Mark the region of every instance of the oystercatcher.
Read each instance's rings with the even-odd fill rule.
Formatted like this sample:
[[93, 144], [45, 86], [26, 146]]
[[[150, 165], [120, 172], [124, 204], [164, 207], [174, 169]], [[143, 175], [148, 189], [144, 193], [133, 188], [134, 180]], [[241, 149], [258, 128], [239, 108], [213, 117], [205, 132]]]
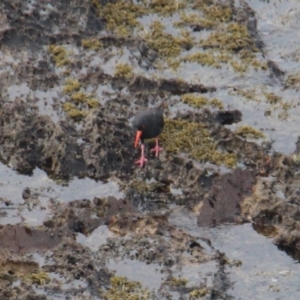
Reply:
[[156, 138], [156, 143], [155, 147], [150, 151], [155, 153], [156, 158], [159, 153], [163, 148], [159, 147], [158, 142], [158, 137], [161, 133], [163, 129], [164, 125], [163, 110], [156, 108], [152, 108], [154, 109], [149, 109], [139, 112], [136, 116], [133, 122], [133, 127], [136, 131], [136, 134], [134, 146], [136, 147], [141, 139], [141, 156], [139, 160], [134, 163], [140, 164], [141, 168], [147, 160], [144, 154], [144, 140], [147, 139]]

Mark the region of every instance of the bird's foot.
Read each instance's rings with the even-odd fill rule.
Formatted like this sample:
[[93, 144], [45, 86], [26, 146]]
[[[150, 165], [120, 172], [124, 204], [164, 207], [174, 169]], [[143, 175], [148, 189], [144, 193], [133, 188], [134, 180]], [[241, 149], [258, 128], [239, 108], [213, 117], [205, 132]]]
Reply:
[[159, 152], [163, 150], [163, 148], [162, 148], [157, 145], [152, 149], [149, 151], [154, 152], [155, 152], [155, 157], [158, 157]]
[[143, 167], [144, 163], [147, 162], [147, 158], [146, 160], [145, 156], [141, 156], [141, 158], [134, 163], [136, 164], [140, 164], [140, 167]]

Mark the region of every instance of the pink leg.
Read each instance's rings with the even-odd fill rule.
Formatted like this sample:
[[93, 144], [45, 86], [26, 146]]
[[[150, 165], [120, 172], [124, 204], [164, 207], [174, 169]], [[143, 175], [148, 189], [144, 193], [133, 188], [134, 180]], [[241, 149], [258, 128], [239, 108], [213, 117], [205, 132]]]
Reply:
[[144, 155], [144, 144], [142, 144], [141, 147], [141, 157], [137, 162], [136, 160], [135, 164], [140, 164], [140, 167], [143, 167], [144, 164], [147, 160]]
[[155, 151], [155, 156], [158, 157], [159, 152], [163, 150], [163, 148], [159, 147], [158, 142], [158, 138], [156, 138], [156, 145], [152, 150], [151, 148], [151, 152]]

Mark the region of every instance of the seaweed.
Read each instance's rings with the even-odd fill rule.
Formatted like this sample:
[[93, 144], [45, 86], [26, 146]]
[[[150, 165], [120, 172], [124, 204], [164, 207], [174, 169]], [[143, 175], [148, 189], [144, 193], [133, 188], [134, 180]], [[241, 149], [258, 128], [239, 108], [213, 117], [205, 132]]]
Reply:
[[70, 117], [76, 120], [77, 121], [79, 121], [86, 116], [87, 116], [88, 112], [87, 111], [78, 109], [75, 105], [69, 102], [65, 102], [62, 107], [63, 107], [63, 109], [67, 114]]
[[195, 94], [184, 94], [183, 96], [182, 94], [181, 100], [182, 102], [192, 106], [196, 108], [201, 108], [201, 107], [209, 105], [215, 108], [223, 109], [223, 103], [219, 100], [215, 98], [211, 100], [208, 99], [208, 98], [201, 95], [200, 96]]
[[297, 90], [298, 92], [300, 85], [300, 73], [296, 73], [289, 75], [286, 80], [285, 83], [285, 88], [293, 88]]
[[102, 294], [105, 300], [118, 300], [122, 299], [127, 300], [146, 300], [150, 299], [150, 293], [148, 289], [142, 288], [142, 286], [140, 282], [136, 281], [131, 281], [125, 277], [123, 276], [113, 276], [115, 277], [111, 277], [110, 282], [111, 280], [111, 285], [108, 291], [102, 291]]
[[160, 14], [161, 15], [170, 15], [176, 12], [181, 9], [185, 8], [187, 3], [176, 0], [152, 0], [150, 3], [151, 12]]
[[204, 288], [200, 289], [195, 289], [192, 291], [191, 291], [189, 295], [190, 295], [190, 299], [202, 299], [202, 297], [206, 296], [207, 292], [208, 294], [208, 290], [207, 288]]
[[96, 38], [93, 38], [89, 39], [82, 39], [81, 42], [82, 47], [87, 48], [85, 49], [98, 50], [103, 47], [103, 43], [97, 39]]
[[206, 97], [202, 96], [198, 96], [194, 94], [186, 94], [181, 97], [181, 101], [192, 106], [197, 107], [195, 108], [200, 108], [208, 104], [208, 99]]
[[87, 103], [90, 108], [95, 108], [99, 106], [99, 101], [90, 94], [87, 94], [81, 91], [80, 91], [71, 95], [71, 100], [75, 102], [77, 104]]
[[26, 279], [30, 281], [34, 284], [40, 285], [44, 285], [50, 282], [50, 279], [48, 274], [44, 272], [41, 272], [37, 273], [33, 273], [27, 278]]
[[116, 65], [115, 73], [114, 76], [118, 78], [129, 78], [133, 76], [132, 67], [128, 64], [124, 64], [120, 63]]
[[260, 131], [250, 126], [244, 125], [237, 128], [234, 133], [237, 135], [244, 137], [248, 137], [256, 139], [263, 138], [266, 136]]
[[211, 33], [209, 37], [205, 40], [202, 40], [201, 43], [204, 48], [216, 48], [225, 49], [232, 52], [238, 52], [244, 49], [250, 50], [257, 53], [258, 49], [255, 46], [254, 42], [251, 38], [249, 34], [246, 26], [233, 22], [227, 25], [224, 29], [216, 32]]
[[54, 44], [48, 46], [48, 50], [52, 56], [57, 67], [65, 66], [66, 65], [70, 63], [70, 61], [68, 58], [68, 54], [66, 50], [63, 46], [55, 45]]
[[164, 25], [159, 21], [155, 20], [150, 26], [150, 32], [148, 33], [143, 37], [147, 42], [152, 49], [158, 52], [161, 57], [174, 57], [179, 55], [182, 49], [182, 45], [184, 40], [183, 38], [176, 38], [170, 34], [166, 33]]
[[63, 89], [63, 92], [67, 94], [69, 94], [75, 91], [78, 91], [81, 87], [81, 85], [77, 79], [74, 79], [68, 78], [66, 81], [65, 85]]
[[181, 59], [184, 62], [196, 62], [202, 65], [205, 65], [214, 67], [219, 68], [220, 66], [220, 65], [217, 61], [214, 54], [210, 51], [205, 51], [203, 52], [197, 52], [186, 56]]
[[140, 25], [139, 20], [138, 22], [137, 17], [142, 16], [146, 12], [144, 6], [135, 4], [133, 2], [127, 1], [118, 1], [114, 3], [109, 2], [103, 6], [96, 0], [92, 0], [92, 2], [96, 8], [100, 17], [106, 22], [106, 25], [109, 30], [114, 32], [122, 36], [128, 36], [132, 31], [136, 27]]
[[172, 277], [171, 280], [167, 281], [169, 282], [171, 286], [181, 287], [186, 286], [187, 282], [188, 282], [186, 278], [180, 278]]
[[210, 29], [217, 25], [216, 24], [215, 20], [211, 20], [204, 18], [199, 15], [199, 13], [194, 13], [186, 14], [185, 12], [181, 12], [180, 15], [180, 21], [175, 22], [173, 25], [176, 27], [189, 26], [193, 28], [199, 27], [197, 28], [202, 29]]
[[219, 165], [223, 164], [229, 167], [235, 167], [237, 160], [237, 156], [233, 153], [222, 153], [217, 150], [217, 145], [211, 138], [209, 130], [202, 123], [189, 122], [185, 120], [173, 119], [166, 119], [164, 130], [160, 137], [166, 151], [174, 154], [181, 153], [185, 153], [192, 158], [199, 161], [207, 161]]

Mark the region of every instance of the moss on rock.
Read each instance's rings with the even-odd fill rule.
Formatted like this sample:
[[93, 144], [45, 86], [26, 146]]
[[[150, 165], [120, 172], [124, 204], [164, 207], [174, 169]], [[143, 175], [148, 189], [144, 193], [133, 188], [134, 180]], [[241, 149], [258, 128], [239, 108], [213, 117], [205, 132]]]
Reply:
[[224, 164], [225, 166], [232, 167], [236, 166], [237, 158], [235, 153], [222, 153], [217, 150], [216, 144], [211, 137], [208, 129], [202, 123], [189, 122], [185, 120], [178, 120], [166, 119], [164, 130], [161, 136], [162, 142], [166, 151], [175, 154], [183, 152], [187, 153], [192, 158], [199, 161], [215, 163], [215, 164], [220, 165]]
[[142, 286], [140, 282], [136, 281], [131, 281], [125, 277], [121, 276], [115, 276], [110, 279], [111, 283], [111, 285], [108, 291], [103, 291], [102, 294], [104, 299], [109, 300], [118, 300], [122, 299], [131, 300], [146, 300], [150, 299], [150, 293], [148, 289], [146, 289], [142, 288]]

